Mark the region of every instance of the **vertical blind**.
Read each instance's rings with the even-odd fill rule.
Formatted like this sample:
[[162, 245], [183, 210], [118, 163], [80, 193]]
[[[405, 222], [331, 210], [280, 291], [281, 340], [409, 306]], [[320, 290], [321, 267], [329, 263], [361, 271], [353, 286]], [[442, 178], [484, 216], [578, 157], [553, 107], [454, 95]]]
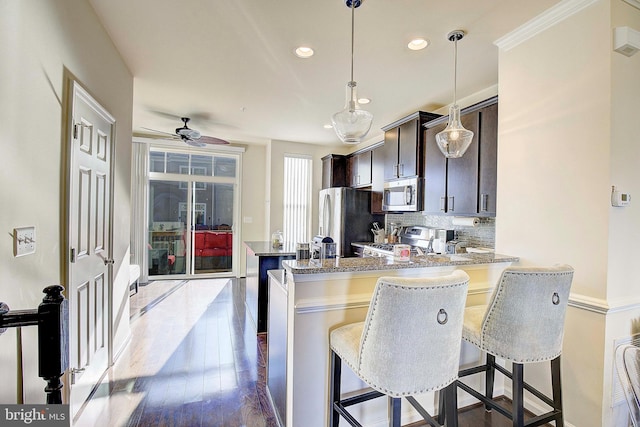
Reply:
[[311, 239], [310, 231], [311, 225], [311, 190], [312, 160], [309, 156], [295, 155], [285, 155], [284, 162], [284, 204], [283, 227], [284, 240], [295, 243], [298, 242], [309, 242]]

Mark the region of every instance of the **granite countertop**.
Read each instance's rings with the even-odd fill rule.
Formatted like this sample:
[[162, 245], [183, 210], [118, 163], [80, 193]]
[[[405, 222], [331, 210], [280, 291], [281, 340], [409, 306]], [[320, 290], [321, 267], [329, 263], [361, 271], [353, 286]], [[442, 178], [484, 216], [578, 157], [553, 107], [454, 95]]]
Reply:
[[247, 248], [256, 256], [295, 256], [295, 243], [285, 242], [282, 247], [278, 248], [273, 248], [271, 241], [245, 241], [244, 243]]
[[449, 266], [483, 264], [520, 261], [518, 257], [492, 253], [467, 253], [463, 254], [424, 255], [411, 257], [410, 261], [395, 261], [390, 257], [343, 258], [325, 261], [321, 264], [316, 260], [306, 261], [286, 260], [282, 262], [283, 268], [293, 274], [313, 274], [383, 270]]

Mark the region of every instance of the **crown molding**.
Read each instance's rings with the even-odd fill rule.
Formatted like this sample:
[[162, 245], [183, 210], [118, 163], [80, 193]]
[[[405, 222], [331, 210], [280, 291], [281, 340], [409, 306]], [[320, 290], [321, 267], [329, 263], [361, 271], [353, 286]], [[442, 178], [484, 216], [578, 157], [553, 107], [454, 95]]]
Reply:
[[[564, 0], [497, 40], [494, 43], [500, 50], [507, 51], [517, 46], [527, 40], [548, 29], [571, 16], [597, 2], [597, 0]], [[627, 1], [637, 1], [635, 0], [624, 0]]]

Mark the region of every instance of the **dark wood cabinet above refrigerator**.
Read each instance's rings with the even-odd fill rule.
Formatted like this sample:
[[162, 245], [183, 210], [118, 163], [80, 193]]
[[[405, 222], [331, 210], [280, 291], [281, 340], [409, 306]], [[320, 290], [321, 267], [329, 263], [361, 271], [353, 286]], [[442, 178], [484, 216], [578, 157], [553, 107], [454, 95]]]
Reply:
[[424, 212], [432, 214], [464, 215], [485, 216], [490, 217], [496, 214], [497, 137], [497, 123], [498, 111], [497, 96], [464, 109], [461, 113], [461, 122], [464, 127], [474, 132], [474, 138], [466, 153], [460, 158], [446, 159], [439, 149], [436, 142], [435, 135], [447, 126], [447, 117], [428, 123], [424, 132], [425, 141], [424, 154]]
[[347, 166], [347, 157], [344, 155], [334, 154], [330, 154], [322, 158], [322, 188], [343, 187], [348, 185], [346, 180], [347, 174], [346, 170]]

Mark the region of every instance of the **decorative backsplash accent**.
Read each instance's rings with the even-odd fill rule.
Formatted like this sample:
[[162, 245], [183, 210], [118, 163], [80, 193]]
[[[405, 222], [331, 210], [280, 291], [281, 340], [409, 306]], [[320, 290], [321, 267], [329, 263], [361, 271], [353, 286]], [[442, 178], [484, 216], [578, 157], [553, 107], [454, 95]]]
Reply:
[[387, 214], [385, 218], [385, 228], [389, 230], [388, 223], [397, 223], [403, 226], [420, 225], [436, 228], [455, 230], [456, 239], [467, 242], [467, 246], [474, 247], [495, 248], [495, 218], [485, 218], [479, 217], [480, 222], [476, 227], [456, 226], [452, 225], [453, 216], [437, 215], [424, 215], [419, 212], [414, 213], [392, 214]]

